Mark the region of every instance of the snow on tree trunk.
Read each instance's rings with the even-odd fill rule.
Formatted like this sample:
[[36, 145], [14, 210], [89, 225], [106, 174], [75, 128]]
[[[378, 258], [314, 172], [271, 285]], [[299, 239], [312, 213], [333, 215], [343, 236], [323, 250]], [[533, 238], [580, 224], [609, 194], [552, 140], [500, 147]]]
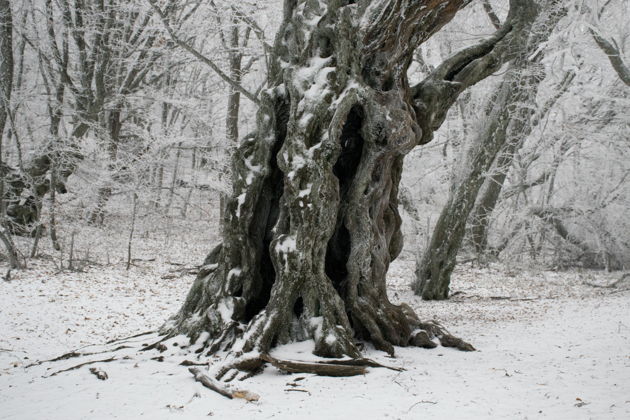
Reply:
[[[520, 42], [515, 45], [517, 55], [510, 67], [499, 89], [488, 120], [469, 151], [459, 179], [440, 215], [432, 233], [429, 244], [424, 254], [418, 261], [416, 269], [416, 280], [413, 286], [415, 292], [426, 300], [440, 300], [447, 299], [449, 295], [450, 276], [456, 264], [456, 258], [464, 239], [466, 224], [473, 209], [486, 175], [502, 149], [507, 146], [507, 153], [513, 153], [519, 142], [516, 137], [524, 132], [526, 121], [530, 120], [534, 113], [534, 107], [526, 105], [535, 102], [538, 87], [544, 75], [544, 70], [539, 62], [542, 54], [539, 50], [539, 45], [546, 40], [564, 13], [563, 8], [557, 9], [553, 4], [541, 14], [542, 8], [532, 13], [530, 22], [535, 25], [531, 33], [523, 26], [520, 31]], [[505, 25], [510, 24], [509, 18]]]
[[[286, 1], [284, 18], [275, 41], [267, 89], [262, 92], [256, 132], [243, 140], [233, 159], [233, 194], [227, 205], [222, 243], [209, 255], [180, 312], [162, 328], [167, 337], [183, 333], [206, 346], [209, 354], [223, 349], [238, 353], [265, 353], [278, 343], [314, 339], [314, 354], [331, 357], [360, 355], [357, 340], [369, 341], [377, 348], [393, 354], [393, 346], [416, 345], [435, 348], [434, 337], [448, 345], [470, 350], [472, 346], [447, 334], [438, 325], [421, 322], [407, 305], [393, 305], [386, 296], [386, 272], [403, 247], [397, 198], [404, 156], [416, 146], [428, 142], [461, 91], [494, 72], [509, 55], [512, 28], [504, 28], [485, 42], [452, 56], [420, 85], [409, 87], [406, 74], [414, 49], [449, 21], [467, 1]], [[514, 2], [521, 13], [534, 5], [530, 2]]]

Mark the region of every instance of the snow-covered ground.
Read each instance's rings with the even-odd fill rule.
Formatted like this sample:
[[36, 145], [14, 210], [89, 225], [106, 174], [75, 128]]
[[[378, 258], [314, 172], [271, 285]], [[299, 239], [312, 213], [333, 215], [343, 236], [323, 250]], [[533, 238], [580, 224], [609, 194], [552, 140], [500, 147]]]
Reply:
[[[260, 401], [229, 400], [197, 384], [185, 368], [168, 359], [163, 362], [150, 360], [156, 353], [136, 351], [153, 337], [143, 336], [124, 343], [133, 347], [116, 352], [117, 361], [93, 364], [49, 377], [54, 372], [85, 361], [111, 358], [110, 353], [26, 367], [37, 360], [44, 360], [93, 343], [82, 351], [101, 350], [106, 341], [153, 329], [178, 308], [194, 276], [174, 276], [167, 257], [153, 261], [139, 261], [128, 271], [120, 264], [87, 267], [85, 272], [58, 271], [51, 260], [32, 262], [29, 270], [13, 273], [11, 282], [0, 282], [0, 419], [176, 419], [213, 418], [411, 419], [427, 417], [450, 419], [498, 418], [603, 419], [630, 419], [630, 287], [625, 285], [612, 289], [594, 287], [586, 283], [605, 285], [620, 276], [589, 272], [540, 272], [511, 270], [497, 265], [481, 269], [466, 265], [455, 270], [453, 289], [456, 295], [447, 302], [422, 302], [407, 289], [413, 266], [410, 261], [397, 262], [390, 271], [391, 299], [409, 302], [424, 319], [436, 318], [456, 334], [472, 342], [479, 351], [467, 353], [439, 347], [433, 350], [398, 348], [394, 360], [376, 351], [367, 351], [367, 356], [388, 365], [403, 367], [404, 372], [373, 368], [364, 377], [329, 378], [300, 374], [286, 375], [269, 366], [263, 374], [231, 386], [260, 394]], [[308, 359], [308, 342], [277, 349], [275, 355], [293, 359]], [[95, 366], [107, 372], [109, 379], [102, 382], [88, 371]], [[189, 257], [196, 252], [183, 250]]]

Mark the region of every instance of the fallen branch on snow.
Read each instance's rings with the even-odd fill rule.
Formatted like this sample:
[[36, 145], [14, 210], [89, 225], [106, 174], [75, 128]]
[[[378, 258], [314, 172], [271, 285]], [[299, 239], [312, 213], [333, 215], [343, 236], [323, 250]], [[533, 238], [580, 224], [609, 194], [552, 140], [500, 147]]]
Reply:
[[346, 376], [352, 376], [366, 374], [366, 367], [378, 367], [398, 371], [402, 371], [405, 369], [393, 367], [383, 365], [370, 359], [360, 358], [362, 359], [334, 360], [308, 362], [281, 360], [273, 357], [267, 354], [262, 354], [260, 358], [281, 370], [292, 373], [311, 373], [322, 376], [333, 376], [337, 377]]
[[[114, 361], [119, 359], [112, 357], [111, 358], [98, 360], [90, 361], [78, 364], [69, 368], [63, 369], [55, 372], [50, 375], [49, 376], [49, 377], [56, 376], [57, 374], [73, 370], [75, 370], [87, 365], [97, 363], [102, 363]], [[99, 379], [101, 379], [100, 376]]]
[[195, 381], [199, 382], [206, 387], [214, 391], [227, 398], [232, 399], [234, 398], [231, 392], [225, 388], [220, 386], [209, 376], [201, 371], [201, 369], [194, 367], [189, 367], [189, 372], [193, 374]]
[[206, 387], [214, 391], [227, 398], [231, 399], [236, 398], [240, 398], [244, 399], [248, 401], [256, 401], [260, 398], [257, 394], [247, 391], [241, 390], [231, 391], [226, 388], [222, 387], [215, 382], [212, 378], [203, 372], [199, 368], [191, 367], [187, 370], [193, 374], [195, 380], [199, 382]]

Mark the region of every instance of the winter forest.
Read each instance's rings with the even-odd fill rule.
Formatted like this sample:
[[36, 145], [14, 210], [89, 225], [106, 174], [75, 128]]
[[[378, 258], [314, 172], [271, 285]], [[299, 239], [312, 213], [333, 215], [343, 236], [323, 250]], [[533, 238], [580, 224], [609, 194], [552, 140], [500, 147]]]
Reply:
[[428, 416], [440, 419], [630, 419], [630, 0], [0, 0], [0, 419], [165, 419], [186, 418], [413, 419]]

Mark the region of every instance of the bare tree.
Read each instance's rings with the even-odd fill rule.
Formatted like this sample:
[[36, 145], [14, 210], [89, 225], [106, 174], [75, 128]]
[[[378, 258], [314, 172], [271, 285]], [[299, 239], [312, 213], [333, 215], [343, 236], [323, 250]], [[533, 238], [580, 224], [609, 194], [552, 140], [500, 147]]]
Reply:
[[[487, 250], [488, 240], [488, 228], [493, 211], [497, 204], [509, 171], [511, 167], [515, 156], [522, 146], [527, 137], [552, 108], [555, 103], [568, 88], [575, 76], [575, 71], [568, 71], [563, 78], [552, 97], [530, 118], [518, 120], [512, 127], [506, 141], [497, 156], [493, 165], [492, 175], [486, 178], [473, 212], [470, 217], [471, 230], [471, 238], [477, 253], [481, 255]], [[517, 187], [520, 190], [537, 186], [543, 184], [552, 175], [546, 170], [534, 180], [525, 183]], [[530, 84], [522, 84], [518, 86], [535, 92], [539, 89], [536, 85], [541, 78], [537, 78]], [[530, 97], [530, 102], [517, 104], [517, 106], [531, 109], [535, 107], [534, 98]], [[508, 112], [511, 107], [504, 107], [504, 112]], [[512, 194], [508, 192], [508, 196]]]
[[618, 7], [613, 10], [611, 6], [612, 0], [608, 0], [598, 11], [594, 10], [590, 11], [592, 23], [589, 29], [589, 31], [597, 45], [608, 58], [612, 67], [625, 85], [630, 86], [630, 68], [625, 59], [624, 51], [624, 47], [627, 42], [628, 33], [627, 22], [620, 23], [625, 29], [625, 33], [622, 33], [619, 41], [613, 37], [608, 38], [605, 34], [604, 24], [602, 22], [602, 18], [605, 13], [617, 14], [615, 17], [624, 21], [629, 11], [627, 2], [616, 2]]
[[[466, 224], [485, 179], [485, 175], [506, 143], [513, 142], [512, 150], [519, 144], [519, 140], [510, 138], [517, 133], [521, 134], [534, 111], [531, 105], [535, 100], [538, 87], [544, 76], [544, 70], [539, 63], [541, 56], [537, 51], [540, 44], [546, 40], [558, 21], [564, 14], [564, 10], [553, 3], [548, 9], [538, 8], [539, 16], [531, 33], [521, 33], [521, 44], [515, 46], [515, 59], [511, 64], [499, 89], [484, 127], [477, 135], [477, 139], [468, 152], [461, 172], [433, 230], [428, 247], [418, 262], [416, 269], [416, 278], [413, 288], [416, 294], [421, 295], [425, 300], [446, 299], [449, 293], [450, 276], [455, 266], [457, 255], [461, 247], [466, 230]], [[504, 26], [509, 26], [511, 22], [507, 21]]]

